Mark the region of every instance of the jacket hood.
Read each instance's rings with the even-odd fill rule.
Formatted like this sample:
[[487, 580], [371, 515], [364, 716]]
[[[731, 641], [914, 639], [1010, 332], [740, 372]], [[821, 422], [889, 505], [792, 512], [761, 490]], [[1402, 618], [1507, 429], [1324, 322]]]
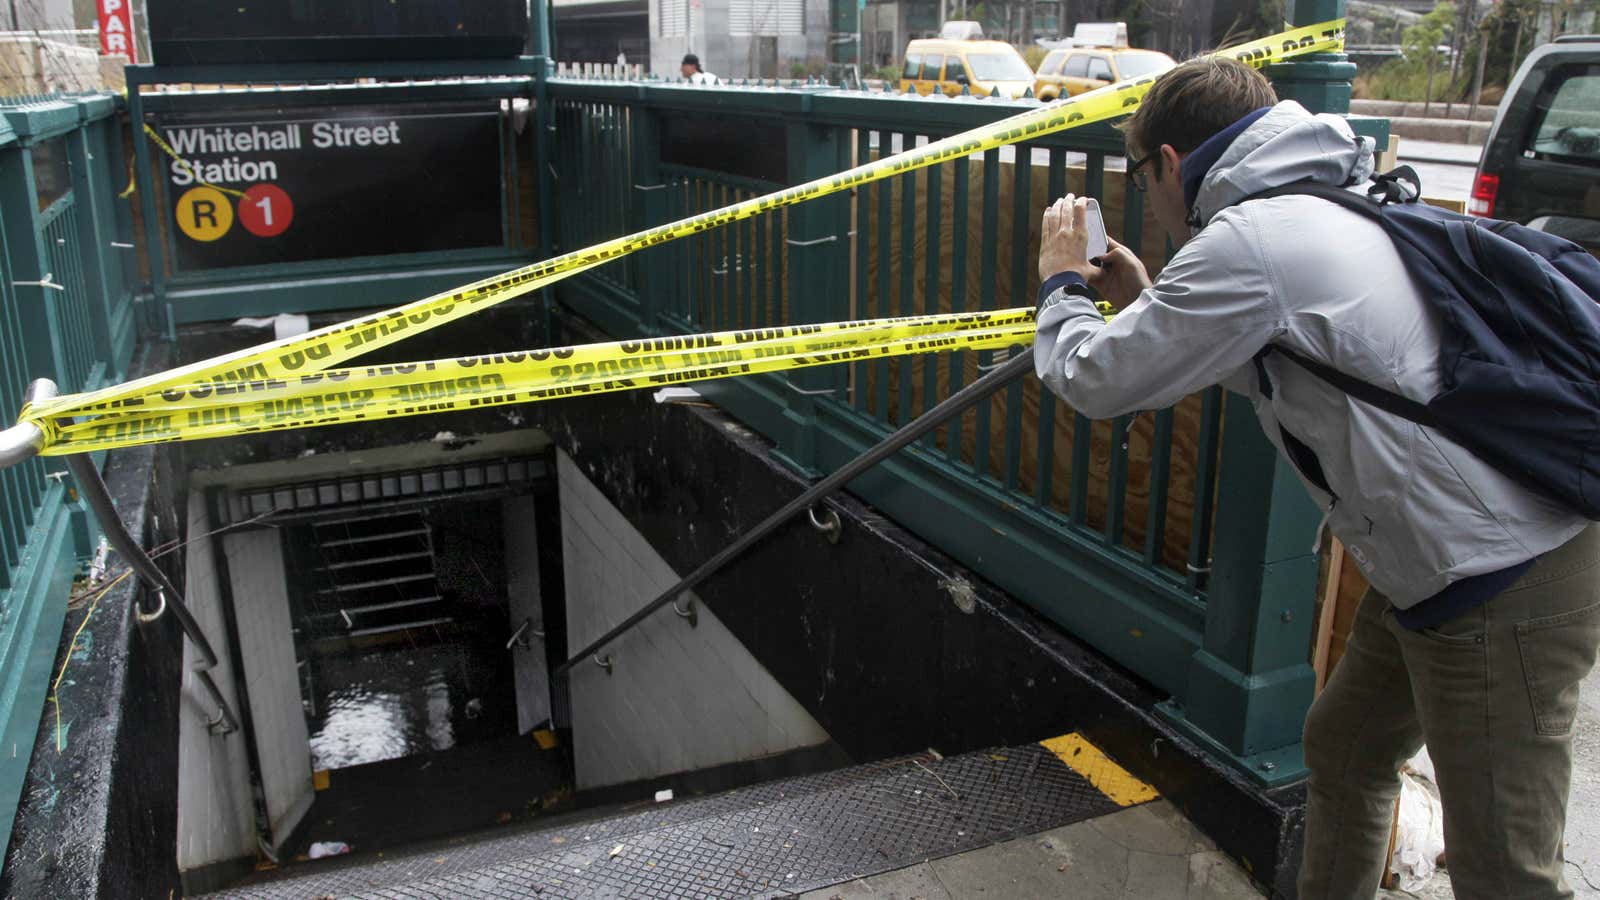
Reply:
[[1285, 100], [1261, 115], [1231, 142], [1203, 178], [1189, 217], [1192, 227], [1201, 227], [1222, 210], [1256, 193], [1282, 185], [1304, 180], [1344, 187], [1369, 179], [1375, 166], [1372, 140], [1355, 135], [1344, 117], [1328, 114], [1313, 115], [1295, 101]]

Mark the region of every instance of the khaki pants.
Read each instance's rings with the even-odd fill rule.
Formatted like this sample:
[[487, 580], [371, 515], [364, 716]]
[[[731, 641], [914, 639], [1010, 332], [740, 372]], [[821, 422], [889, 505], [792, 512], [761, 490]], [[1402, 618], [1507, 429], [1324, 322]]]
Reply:
[[1563, 840], [1571, 769], [1571, 732], [1579, 701], [1579, 683], [1593, 666], [1600, 641], [1600, 528], [1593, 527], [1545, 556], [1502, 596], [1438, 628], [1414, 633], [1399, 626], [1385, 596], [1370, 590], [1361, 603], [1348, 648], [1307, 717], [1303, 747], [1310, 772], [1305, 854], [1298, 887], [1301, 900], [1363, 900], [1375, 896], [1386, 855], [1394, 800], [1399, 790], [1398, 767], [1426, 743], [1435, 766], [1443, 803], [1448, 869], [1458, 900], [1541, 900], [1574, 896], [1564, 880]]

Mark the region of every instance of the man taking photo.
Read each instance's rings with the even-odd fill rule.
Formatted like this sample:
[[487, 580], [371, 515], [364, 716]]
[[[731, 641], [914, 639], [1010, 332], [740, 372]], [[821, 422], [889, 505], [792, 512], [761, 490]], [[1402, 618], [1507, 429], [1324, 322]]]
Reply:
[[[1116, 242], [1100, 261], [1087, 260], [1086, 202], [1068, 195], [1045, 212], [1040, 256], [1041, 298], [1035, 354], [1038, 377], [1072, 407], [1096, 419], [1163, 407], [1219, 382], [1251, 401], [1266, 435], [1288, 458], [1369, 582], [1344, 656], [1307, 717], [1303, 745], [1310, 776], [1301, 898], [1372, 898], [1382, 875], [1400, 766], [1427, 742], [1444, 803], [1449, 870], [1458, 899], [1573, 897], [1564, 879], [1563, 841], [1578, 687], [1600, 647], [1600, 534], [1581, 515], [1523, 486], [1440, 433], [1355, 399], [1268, 346], [1288, 351], [1422, 403], [1440, 391], [1441, 324], [1382, 225], [1320, 198], [1298, 195], [1246, 200], [1262, 191], [1303, 181], [1339, 186], [1364, 183], [1373, 172], [1373, 152], [1338, 116], [1313, 116], [1293, 101], [1279, 102], [1265, 77], [1233, 59], [1207, 58], [1185, 63], [1159, 79], [1126, 125], [1129, 189], [1146, 192], [1155, 216], [1179, 249], [1153, 284], [1134, 253]], [[1088, 286], [1122, 311], [1108, 323], [1086, 295]]]

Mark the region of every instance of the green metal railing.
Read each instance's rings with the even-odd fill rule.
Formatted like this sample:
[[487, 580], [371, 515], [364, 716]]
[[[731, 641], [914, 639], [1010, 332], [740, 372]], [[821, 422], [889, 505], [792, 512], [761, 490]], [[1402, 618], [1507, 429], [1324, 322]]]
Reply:
[[[90, 390], [121, 379], [128, 368], [136, 337], [134, 282], [136, 275], [128, 203], [118, 195], [128, 180], [116, 100], [111, 94], [0, 102], [0, 414], [14, 417], [22, 405], [22, 389], [36, 378], [50, 378], [67, 391]], [[0, 470], [0, 745], [9, 748], [0, 758], [0, 817], [9, 831], [51, 677], [73, 569], [96, 539], [92, 523], [58, 477], [60, 465], [34, 458]]]
[[[1029, 378], [855, 483], [855, 492], [1174, 697], [1167, 712], [1217, 751], [1267, 783], [1298, 777], [1298, 735], [1312, 684], [1307, 660], [1317, 569], [1310, 547], [1318, 515], [1253, 422], [1248, 403], [1214, 387], [1163, 410], [1098, 422], [1079, 416]], [[562, 285], [561, 300], [616, 335], [656, 334], [1031, 305], [1037, 301], [1037, 224], [1045, 203], [1069, 190], [1101, 199], [1110, 230], [1157, 269], [1168, 251], [1138, 192], [1123, 190], [1121, 133], [1101, 124], [945, 163], [649, 249]], [[841, 90], [553, 79], [551, 180], [561, 251], [756, 196], [1012, 115], [1032, 101], [926, 98]], [[995, 363], [994, 354], [962, 352], [709, 383], [701, 390], [772, 439], [780, 456], [810, 475], [833, 470], [884, 435], [935, 405]], [[725, 123], [728, 145], [685, 157], [671, 122]], [[783, 181], [751, 176], [750, 156], [782, 160]], [[764, 144], [740, 134], [778, 135]]]

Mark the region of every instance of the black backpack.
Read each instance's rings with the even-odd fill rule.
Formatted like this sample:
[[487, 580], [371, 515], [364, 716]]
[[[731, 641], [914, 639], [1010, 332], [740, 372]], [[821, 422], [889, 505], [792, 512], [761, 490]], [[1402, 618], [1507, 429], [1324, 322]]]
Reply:
[[[1379, 388], [1284, 347], [1269, 345], [1256, 357], [1264, 394], [1272, 395], [1260, 358], [1275, 351], [1358, 400], [1444, 434], [1517, 482], [1592, 520], [1600, 520], [1600, 261], [1572, 241], [1514, 223], [1459, 214], [1418, 202], [1421, 181], [1408, 165], [1374, 178], [1366, 196], [1328, 185], [1299, 182], [1260, 192], [1247, 200], [1290, 195], [1316, 196], [1377, 221], [1390, 237], [1442, 325], [1441, 358], [1442, 389], [1424, 404]], [[1286, 436], [1288, 453], [1315, 482], [1322, 474], [1308, 448]]]

